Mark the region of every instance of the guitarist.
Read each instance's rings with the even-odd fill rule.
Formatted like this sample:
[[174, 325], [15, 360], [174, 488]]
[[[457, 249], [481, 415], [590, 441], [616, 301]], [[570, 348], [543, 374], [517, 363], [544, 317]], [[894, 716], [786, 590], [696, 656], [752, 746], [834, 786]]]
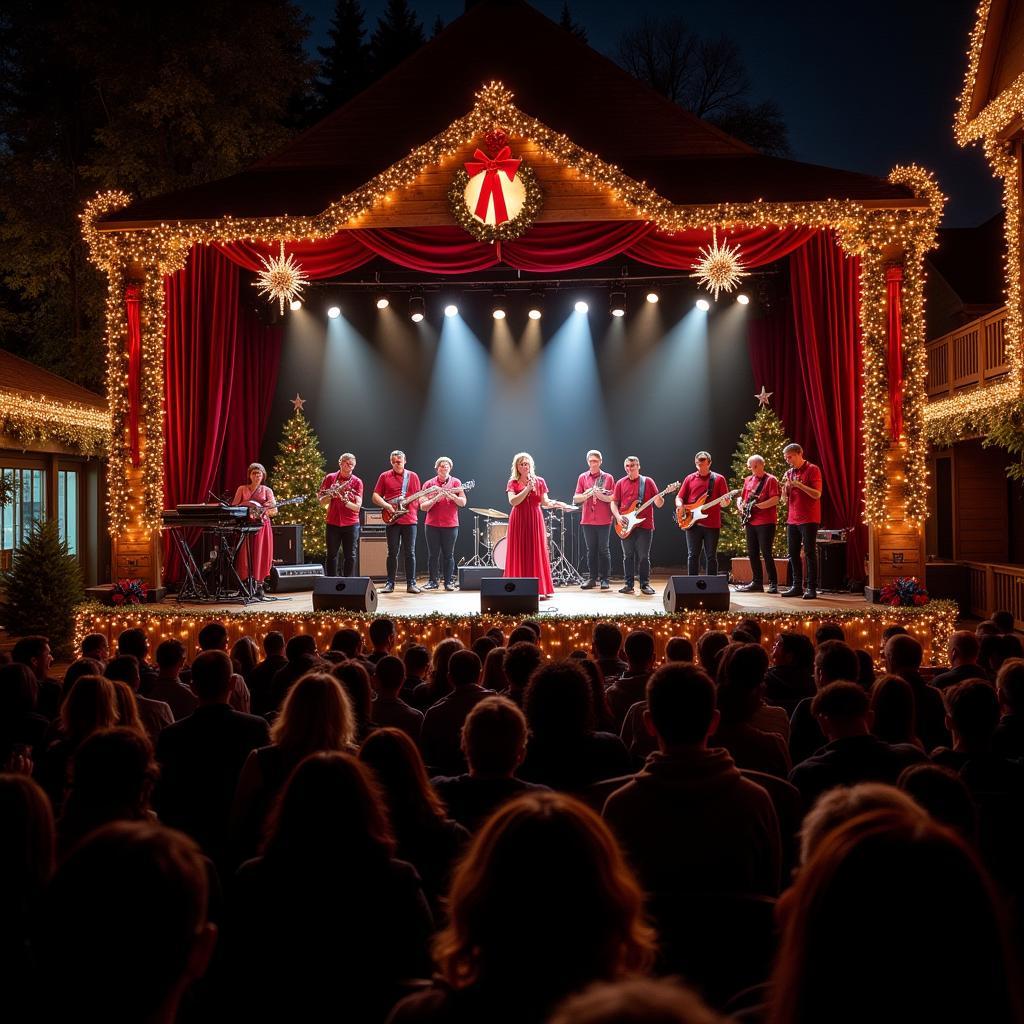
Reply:
[[777, 522], [777, 507], [780, 495], [780, 487], [777, 478], [766, 471], [765, 460], [758, 453], [749, 457], [746, 464], [751, 473], [744, 480], [741, 494], [736, 501], [741, 515], [746, 519], [744, 524], [748, 556], [752, 572], [752, 581], [737, 588], [741, 592], [764, 592], [764, 583], [761, 558], [767, 568], [769, 584], [766, 592], [773, 594], [778, 593], [778, 579], [773, 553], [773, 545]]
[[435, 461], [436, 476], [424, 485], [428, 488], [435, 484], [442, 490], [420, 501], [420, 507], [426, 513], [425, 524], [429, 580], [424, 589], [435, 590], [439, 588], [439, 577], [443, 580], [444, 591], [455, 591], [455, 567], [454, 550], [459, 528], [458, 509], [467, 505], [467, 498], [462, 489], [462, 482], [450, 474], [454, 464], [450, 458], [443, 456]]
[[[783, 449], [784, 457], [789, 467], [782, 482], [782, 496], [788, 501], [787, 536], [790, 562], [791, 588], [782, 594], [788, 597], [801, 597], [805, 600], [817, 599], [817, 565], [816, 535], [821, 523], [822, 474], [819, 467], [805, 459], [801, 445], [792, 442]], [[807, 562], [806, 589], [802, 589], [802, 572], [801, 547]]]
[[[664, 498], [659, 496], [654, 499], [654, 504], [643, 511], [641, 520], [628, 536], [621, 540], [623, 555], [625, 584], [618, 592], [626, 594], [634, 594], [634, 573], [639, 576], [641, 593], [654, 596], [655, 591], [650, 585], [650, 549], [653, 538], [654, 525], [653, 506], [664, 507]], [[626, 475], [616, 482], [610, 507], [613, 518], [620, 523], [624, 520], [619, 509], [640, 505], [658, 493], [658, 488], [653, 478], [641, 476], [640, 461], [636, 456], [628, 456], [623, 463]]]
[[[387, 583], [381, 593], [389, 594], [394, 591], [399, 552], [404, 552], [404, 561], [408, 593], [422, 593], [416, 582], [416, 570], [415, 547], [418, 519], [418, 500], [410, 504], [406, 513], [386, 525], [387, 553]], [[391, 513], [396, 511], [391, 499], [401, 499], [422, 489], [417, 474], [406, 469], [406, 454], [398, 449], [390, 454], [391, 469], [380, 474], [372, 494], [373, 503]]]
[[[713, 576], [718, 574], [717, 550], [721, 525], [721, 504], [707, 510], [706, 518], [686, 531], [686, 539], [688, 554], [687, 575], [700, 575], [700, 564], [702, 549], [706, 560], [706, 573]], [[725, 495], [729, 489], [725, 477], [711, 471], [711, 455], [704, 450], [695, 454], [696, 472], [691, 473], [683, 480], [675, 499], [676, 507], [697, 506]]]
[[592, 589], [600, 583], [600, 590], [609, 590], [610, 558], [609, 538], [612, 519], [610, 506], [613, 496], [614, 481], [611, 475], [601, 470], [603, 455], [597, 450], [589, 450], [586, 456], [589, 470], [578, 477], [573, 503], [582, 506], [582, 528], [588, 552], [588, 580], [582, 584], [581, 589]]
[[353, 474], [357, 459], [354, 454], [346, 452], [339, 457], [337, 472], [328, 474], [321, 484], [318, 496], [321, 504], [327, 504], [326, 539], [327, 556], [325, 569], [328, 576], [337, 576], [339, 550], [343, 551], [343, 576], [348, 577], [354, 575], [360, 528], [359, 516], [364, 488], [362, 480]]

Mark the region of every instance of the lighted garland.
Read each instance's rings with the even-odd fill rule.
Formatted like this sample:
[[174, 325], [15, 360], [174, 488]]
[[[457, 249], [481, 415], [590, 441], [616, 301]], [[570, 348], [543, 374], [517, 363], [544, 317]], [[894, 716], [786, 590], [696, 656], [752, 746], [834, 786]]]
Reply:
[[101, 409], [76, 403], [61, 402], [42, 396], [35, 398], [16, 392], [0, 390], [0, 432], [10, 436], [25, 444], [53, 442], [86, 455], [106, 455], [111, 438], [110, 415]]
[[517, 178], [522, 182], [525, 193], [523, 206], [515, 216], [499, 224], [487, 224], [474, 215], [465, 202], [465, 190], [471, 178], [463, 167], [456, 171], [448, 191], [448, 203], [453, 216], [460, 227], [480, 241], [492, 244], [501, 241], [509, 241], [520, 237], [532, 226], [543, 206], [543, 193], [532, 169], [527, 164], [520, 164], [516, 173]]
[[[956, 602], [937, 599], [922, 607], [860, 606], [856, 611], [833, 609], [814, 614], [754, 612], [713, 613], [697, 610], [674, 615], [639, 613], [609, 616], [577, 615], [543, 615], [541, 645], [548, 659], [568, 656], [573, 649], [590, 647], [593, 625], [599, 621], [612, 621], [626, 631], [644, 628], [655, 637], [657, 655], [662, 656], [669, 637], [684, 636], [694, 640], [710, 628], [730, 631], [744, 618], [755, 618], [763, 629], [762, 644], [769, 645], [780, 632], [796, 632], [811, 636], [823, 622], [835, 622], [843, 627], [852, 645], [880, 653], [882, 631], [889, 625], [902, 625], [921, 642], [926, 654], [943, 657], [958, 616]], [[104, 634], [112, 642], [124, 628], [143, 628], [153, 648], [164, 639], [178, 639], [194, 650], [199, 629], [218, 616], [183, 612], [176, 607], [158, 605], [117, 609], [95, 603], [81, 604], [75, 615], [75, 646], [92, 631]], [[314, 635], [321, 650], [328, 646], [335, 630], [355, 627], [367, 638], [369, 623], [379, 616], [368, 613], [246, 611], [218, 619], [229, 629], [229, 644], [242, 635], [261, 636], [271, 630], [280, 630], [287, 638], [300, 632]], [[491, 615], [452, 615], [436, 613], [417, 616], [389, 616], [396, 623], [398, 647], [409, 638], [430, 646], [451, 635], [468, 644], [495, 624], [508, 634], [523, 616]]]
[[[736, 226], [833, 228], [845, 252], [862, 256], [862, 331], [864, 338], [865, 523], [878, 527], [885, 522], [888, 382], [884, 354], [885, 324], [883, 252], [896, 248], [906, 252], [904, 318], [905, 353], [909, 370], [905, 383], [905, 424], [909, 462], [915, 467], [924, 465], [922, 420], [925, 401], [923, 308], [918, 297], [924, 253], [933, 246], [944, 199], [929, 174], [917, 168], [896, 168], [889, 181], [909, 186], [917, 200], [901, 208], [871, 208], [856, 200], [726, 203], [695, 207], [675, 206], [648, 187], [518, 109], [504, 85], [494, 81], [478, 92], [473, 109], [438, 135], [318, 215], [306, 217], [222, 218], [204, 221], [163, 223], [156, 227], [128, 231], [98, 224], [101, 217], [128, 204], [125, 193], [103, 193], [90, 202], [82, 223], [93, 261], [110, 274], [111, 290], [108, 300], [108, 386], [115, 439], [111, 447], [111, 477], [125, 467], [126, 388], [122, 372], [124, 364], [123, 290], [129, 265], [144, 270], [142, 423], [146, 437], [144, 503], [134, 520], [140, 528], [158, 528], [162, 509], [163, 416], [163, 305], [146, 303], [162, 291], [161, 276], [181, 269], [193, 245], [246, 240], [287, 239], [312, 242], [328, 238], [347, 227], [358, 227], [361, 216], [393, 201], [395, 192], [411, 184], [426, 169], [444, 165], [475, 139], [499, 126], [507, 135], [528, 141], [578, 176], [605, 186], [613, 199], [631, 208], [635, 216], [666, 232]], [[924, 519], [927, 501], [926, 476], [915, 469], [907, 479], [907, 509], [912, 519]], [[120, 533], [128, 524], [124, 503], [116, 506], [111, 494], [111, 533]]]

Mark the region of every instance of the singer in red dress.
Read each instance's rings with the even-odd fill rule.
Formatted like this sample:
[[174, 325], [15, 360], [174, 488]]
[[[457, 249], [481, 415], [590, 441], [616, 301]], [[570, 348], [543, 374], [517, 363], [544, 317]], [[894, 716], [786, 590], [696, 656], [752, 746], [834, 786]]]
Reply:
[[261, 526], [260, 531], [249, 534], [237, 553], [236, 568], [239, 577], [244, 581], [251, 581], [255, 589], [261, 588], [264, 581], [270, 574], [273, 556], [273, 536], [270, 519], [277, 512], [274, 493], [264, 482], [267, 474], [264, 465], [253, 462], [248, 468], [249, 485], [242, 485], [236, 490], [232, 504], [236, 506], [245, 505], [252, 510], [250, 514], [260, 520]]
[[539, 597], [544, 600], [553, 596], [553, 585], [550, 567], [547, 536], [542, 509], [571, 507], [549, 498], [547, 485], [543, 479], [536, 476], [533, 457], [528, 453], [522, 452], [515, 456], [511, 469], [511, 475], [506, 488], [511, 508], [507, 536], [507, 552], [504, 573], [506, 577], [538, 578], [539, 584]]

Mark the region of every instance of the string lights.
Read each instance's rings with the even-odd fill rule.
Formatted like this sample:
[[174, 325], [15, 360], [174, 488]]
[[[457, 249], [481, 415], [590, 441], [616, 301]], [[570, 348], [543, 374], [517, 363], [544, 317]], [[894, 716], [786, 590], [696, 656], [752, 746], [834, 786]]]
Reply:
[[23, 444], [53, 442], [87, 455], [101, 455], [107, 451], [111, 439], [110, 416], [103, 410], [77, 403], [62, 402], [43, 396], [30, 396], [0, 388], [0, 432], [16, 439]]
[[[928, 173], [916, 167], [897, 168], [888, 180], [908, 187], [915, 197], [899, 208], [875, 208], [853, 199], [790, 202], [720, 203], [697, 207], [675, 205], [645, 185], [515, 107], [511, 92], [498, 81], [481, 88], [472, 111], [361, 187], [332, 203], [319, 215], [179, 221], [130, 230], [100, 220], [129, 204], [129, 196], [114, 191], [98, 195], [83, 214], [83, 231], [94, 263], [108, 272], [108, 382], [113, 434], [110, 457], [110, 529], [115, 536], [132, 525], [141, 530], [158, 528], [162, 510], [164, 327], [162, 276], [182, 269], [192, 246], [217, 242], [281, 240], [316, 242], [353, 226], [374, 210], [390, 203], [425, 170], [449, 165], [467, 145], [500, 127], [511, 138], [530, 143], [577, 177], [605, 186], [608, 196], [663, 232], [728, 229], [736, 226], [833, 228], [844, 251], [861, 257], [865, 472], [864, 521], [876, 527], [886, 523], [889, 489], [885, 460], [889, 447], [885, 421], [888, 395], [884, 274], [886, 258], [905, 260], [904, 355], [907, 371], [904, 412], [908, 472], [905, 484], [908, 517], [920, 523], [926, 514], [927, 492], [923, 423], [926, 393], [922, 283], [924, 253], [935, 245], [936, 230], [945, 199]], [[126, 449], [127, 386], [123, 300], [125, 283], [140, 275], [143, 280], [141, 424], [144, 436], [142, 502], [131, 510]]]

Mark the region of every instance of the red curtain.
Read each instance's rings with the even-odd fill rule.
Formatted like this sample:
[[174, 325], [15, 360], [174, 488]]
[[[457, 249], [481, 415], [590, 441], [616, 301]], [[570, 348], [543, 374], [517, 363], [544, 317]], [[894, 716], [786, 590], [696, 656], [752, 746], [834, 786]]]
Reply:
[[903, 417], [902, 403], [903, 399], [902, 330], [902, 292], [903, 270], [901, 266], [888, 267], [886, 274], [887, 293], [888, 373], [890, 418], [890, 435], [893, 441], [899, 441], [902, 435]]
[[129, 283], [125, 292], [126, 316], [128, 344], [128, 416], [129, 450], [131, 464], [136, 467], [140, 465], [139, 421], [141, 372], [141, 301], [139, 285]]
[[[195, 246], [184, 269], [165, 278], [166, 322], [165, 349], [165, 402], [166, 408], [164, 470], [165, 507], [208, 501], [208, 492], [232, 491], [245, 480], [245, 468], [258, 454], [276, 385], [281, 345], [281, 330], [262, 326], [252, 314], [239, 306], [239, 277], [236, 266], [211, 247]], [[164, 550], [165, 576], [176, 580], [180, 568], [177, 557], [165, 538]]]

